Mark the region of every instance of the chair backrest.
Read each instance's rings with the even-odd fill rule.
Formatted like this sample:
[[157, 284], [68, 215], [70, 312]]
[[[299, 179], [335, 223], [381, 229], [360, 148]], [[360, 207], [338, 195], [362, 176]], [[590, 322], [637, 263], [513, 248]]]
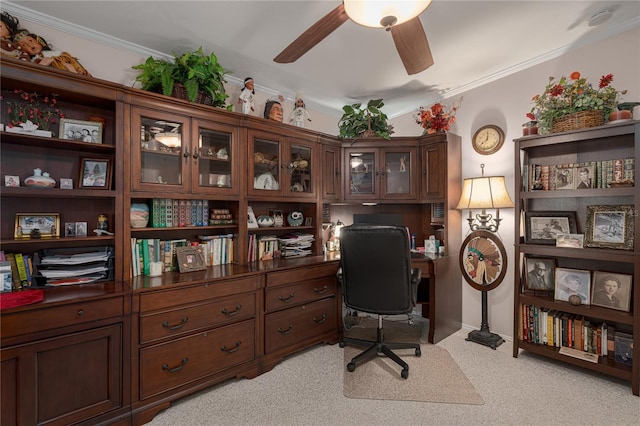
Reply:
[[353, 225], [342, 228], [340, 235], [341, 275], [345, 305], [351, 309], [378, 314], [402, 314], [411, 312], [415, 302], [415, 292], [411, 280], [409, 233], [406, 227], [382, 225]]

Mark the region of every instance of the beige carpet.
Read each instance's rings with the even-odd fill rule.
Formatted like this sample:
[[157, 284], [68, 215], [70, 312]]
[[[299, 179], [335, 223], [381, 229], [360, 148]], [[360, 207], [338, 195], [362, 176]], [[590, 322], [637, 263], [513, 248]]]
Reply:
[[[343, 393], [346, 397], [360, 399], [396, 400], [464, 404], [483, 405], [484, 401], [448, 352], [442, 347], [421, 342], [422, 357], [416, 357], [414, 349], [395, 350], [409, 365], [409, 379], [402, 379], [400, 375], [401, 367], [386, 357], [382, 356], [359, 365], [353, 373], [346, 370], [346, 364], [364, 348], [353, 346], [344, 347]], [[402, 322], [384, 321], [385, 341], [420, 342], [421, 332], [419, 325], [410, 326], [406, 321]], [[375, 339], [377, 320], [367, 319], [347, 331], [346, 336], [357, 338]]]

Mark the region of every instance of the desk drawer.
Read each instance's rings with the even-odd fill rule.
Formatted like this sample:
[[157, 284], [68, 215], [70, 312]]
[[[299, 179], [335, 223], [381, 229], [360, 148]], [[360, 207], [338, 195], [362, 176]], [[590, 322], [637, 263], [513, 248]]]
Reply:
[[117, 297], [115, 298], [75, 303], [67, 305], [31, 310], [2, 316], [2, 337], [6, 338], [45, 330], [58, 328], [100, 320], [112, 317], [118, 317], [123, 315], [123, 297]]
[[335, 296], [312, 303], [291, 308], [266, 315], [265, 322], [265, 353], [269, 354], [283, 348], [294, 345], [299, 342], [312, 338], [337, 329], [336, 316], [336, 301]]
[[214, 298], [249, 292], [258, 289], [261, 283], [262, 277], [258, 275], [250, 277], [209, 282], [200, 284], [190, 287], [184, 287], [168, 290], [161, 290], [149, 292], [140, 295], [140, 312], [145, 313], [154, 310], [169, 308]]
[[330, 263], [311, 267], [299, 268], [288, 270], [273, 272], [267, 274], [266, 286], [268, 287], [276, 285], [290, 284], [330, 276], [335, 278], [339, 265], [335, 263]]
[[330, 276], [292, 285], [267, 288], [265, 291], [265, 311], [270, 312], [304, 303], [308, 303], [321, 298], [335, 295], [336, 291], [336, 280], [335, 276]]
[[140, 343], [143, 344], [166, 337], [175, 336], [205, 328], [243, 320], [255, 317], [256, 313], [256, 297], [255, 292], [231, 296], [204, 303], [195, 304], [177, 309], [164, 311], [140, 316]]
[[140, 394], [143, 399], [167, 390], [175, 388], [214, 373], [251, 360], [255, 358], [255, 320], [249, 320], [207, 331], [141, 350], [140, 355]]

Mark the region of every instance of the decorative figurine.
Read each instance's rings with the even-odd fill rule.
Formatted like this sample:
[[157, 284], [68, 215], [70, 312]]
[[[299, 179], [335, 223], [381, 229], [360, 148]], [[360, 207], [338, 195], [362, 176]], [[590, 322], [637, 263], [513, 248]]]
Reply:
[[17, 57], [23, 60], [37, 63], [41, 65], [48, 66], [78, 74], [92, 76], [78, 61], [67, 52], [53, 51], [45, 39], [24, 29], [19, 31], [14, 35], [14, 39], [22, 53]]
[[296, 107], [292, 112], [289, 118], [289, 122], [295, 126], [305, 128], [305, 120], [312, 121], [309, 114], [306, 110], [306, 107], [303, 99], [299, 98], [296, 101]]
[[244, 81], [244, 86], [240, 94], [238, 102], [242, 107], [242, 113], [249, 114], [255, 110], [254, 97], [255, 99], [254, 81], [252, 77], [247, 77]]
[[13, 37], [18, 28], [19, 20], [5, 11], [0, 14], [0, 53], [3, 55], [17, 58], [21, 53], [18, 47], [17, 43], [14, 42]]
[[270, 120], [281, 122], [283, 121], [283, 109], [282, 104], [284, 101], [284, 97], [281, 95], [271, 97], [265, 104], [264, 117]]

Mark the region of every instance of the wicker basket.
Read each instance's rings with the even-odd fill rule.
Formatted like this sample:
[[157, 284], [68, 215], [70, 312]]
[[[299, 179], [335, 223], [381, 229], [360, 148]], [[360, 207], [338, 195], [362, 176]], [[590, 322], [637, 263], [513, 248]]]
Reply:
[[[189, 100], [188, 94], [185, 86], [180, 83], [175, 83], [172, 93], [172, 96], [180, 99]], [[214, 104], [213, 99], [210, 95], [204, 92], [199, 91], [194, 102], [197, 103], [211, 106]]]
[[566, 115], [553, 122], [551, 133], [555, 133], [599, 126], [604, 124], [604, 116], [602, 111], [598, 110], [593, 110], [589, 111], [582, 111]]

